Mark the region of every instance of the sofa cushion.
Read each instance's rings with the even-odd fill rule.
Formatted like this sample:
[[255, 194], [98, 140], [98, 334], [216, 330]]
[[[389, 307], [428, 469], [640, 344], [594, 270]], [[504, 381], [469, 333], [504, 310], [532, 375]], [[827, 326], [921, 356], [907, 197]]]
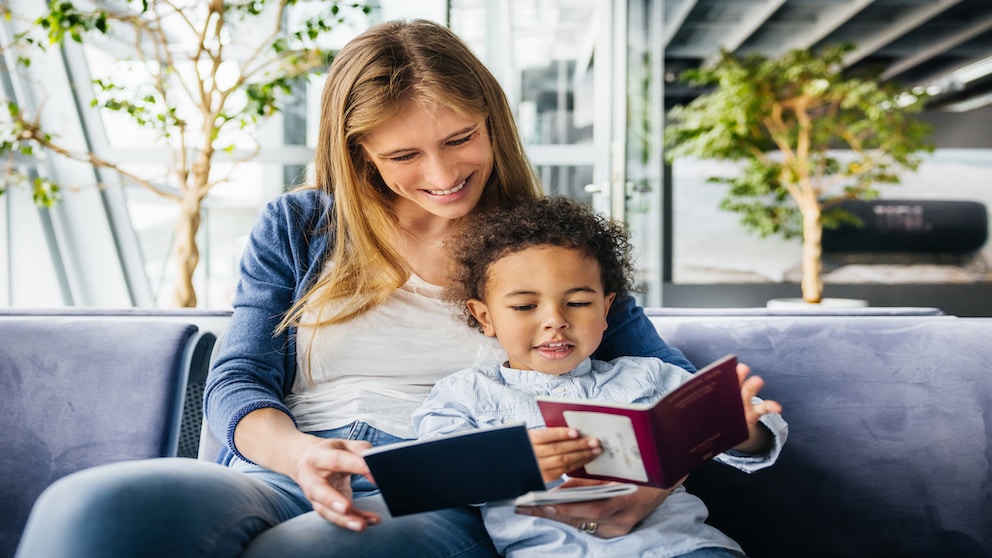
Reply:
[[880, 557], [992, 556], [992, 319], [912, 316], [896, 317], [833, 316], [769, 317], [656, 316], [652, 318], [662, 336], [698, 365], [732, 352], [767, 381], [761, 396], [780, 401], [790, 428], [789, 438], [777, 464], [750, 476], [712, 462], [693, 474], [686, 485], [710, 507], [710, 521], [739, 542], [751, 557], [840, 556]]

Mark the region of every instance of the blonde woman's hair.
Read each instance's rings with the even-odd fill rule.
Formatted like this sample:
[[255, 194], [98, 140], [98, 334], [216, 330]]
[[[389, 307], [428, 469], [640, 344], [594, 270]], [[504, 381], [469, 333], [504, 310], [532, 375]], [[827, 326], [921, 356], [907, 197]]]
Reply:
[[[386, 22], [370, 28], [348, 43], [332, 61], [322, 95], [321, 119], [315, 157], [316, 188], [334, 195], [334, 218], [328, 233], [333, 234], [334, 246], [328, 257], [335, 263], [293, 306], [280, 324], [280, 329], [300, 325], [304, 314], [319, 316], [313, 325], [340, 323], [355, 318], [380, 304], [408, 280], [410, 272], [391, 243], [396, 225], [392, 204], [394, 196], [361, 146], [364, 138], [405, 109], [411, 101], [449, 107], [463, 117], [484, 118], [493, 150], [493, 169], [476, 210], [482, 210], [499, 205], [540, 198], [542, 191], [527, 159], [506, 96], [498, 82], [464, 42], [444, 26], [424, 20]], [[332, 300], [340, 310], [330, 315], [320, 313]]]

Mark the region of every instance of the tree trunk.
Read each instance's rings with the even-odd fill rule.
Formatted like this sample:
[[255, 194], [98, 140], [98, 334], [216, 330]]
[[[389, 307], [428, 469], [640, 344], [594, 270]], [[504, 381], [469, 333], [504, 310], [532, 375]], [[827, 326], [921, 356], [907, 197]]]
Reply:
[[179, 205], [179, 213], [175, 221], [173, 255], [177, 273], [174, 286], [173, 303], [174, 307], [197, 307], [197, 298], [193, 282], [193, 275], [199, 260], [199, 253], [196, 241], [196, 235], [199, 229], [201, 221], [201, 200], [194, 190], [183, 190], [183, 200]]
[[803, 237], [801, 267], [801, 287], [803, 300], [808, 303], [821, 303], [823, 291], [823, 285], [821, 273], [822, 269], [822, 225], [820, 207], [807, 207], [803, 212]]
[[182, 183], [179, 210], [175, 226], [175, 239], [173, 252], [177, 273], [174, 289], [173, 303], [175, 307], [195, 308], [197, 304], [197, 297], [193, 283], [193, 276], [199, 261], [199, 251], [196, 242], [196, 236], [201, 224], [201, 214], [202, 200], [210, 190], [209, 181], [214, 150], [211, 142], [217, 131], [213, 123], [217, 118], [211, 115], [204, 120], [204, 126], [202, 130], [205, 146], [197, 151], [191, 168], [188, 173], [184, 171], [179, 173]]

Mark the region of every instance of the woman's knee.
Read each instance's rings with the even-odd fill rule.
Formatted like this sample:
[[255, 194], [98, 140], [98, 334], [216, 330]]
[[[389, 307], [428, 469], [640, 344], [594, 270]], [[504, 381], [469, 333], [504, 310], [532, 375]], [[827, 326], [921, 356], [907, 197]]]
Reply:
[[119, 515], [130, 501], [150, 502], [145, 491], [138, 488], [146, 486], [140, 469], [114, 464], [91, 468], [71, 474], [58, 480], [41, 493], [33, 508], [32, 515], [43, 515], [47, 521], [54, 521], [76, 517], [83, 519], [92, 516], [99, 516], [112, 512], [113, 517]]
[[[97, 467], [72, 474], [52, 484], [38, 499], [29, 517], [17, 555], [22, 558], [76, 556], [169, 556], [186, 555], [235, 556], [261, 531], [285, 519], [278, 493], [265, 485], [219, 465], [187, 459], [157, 459], [145, 461], [125, 462]], [[73, 541], [71, 548], [61, 541]]]

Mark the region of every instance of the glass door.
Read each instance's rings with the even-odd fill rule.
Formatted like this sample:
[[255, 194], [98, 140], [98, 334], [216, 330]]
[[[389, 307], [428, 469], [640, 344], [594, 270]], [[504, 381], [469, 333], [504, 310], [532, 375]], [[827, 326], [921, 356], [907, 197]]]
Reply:
[[451, 29], [467, 40], [503, 85], [515, 114], [530, 157], [548, 193], [582, 200], [605, 214], [626, 222], [632, 230], [641, 270], [642, 303], [656, 305], [660, 298], [660, 210], [655, 198], [660, 191], [661, 167], [657, 141], [646, 135], [657, 126], [661, 94], [645, 87], [656, 70], [650, 66], [651, 31], [646, 11], [659, 11], [658, 2], [637, 0], [605, 0], [451, 0]]
[[481, 2], [453, 0], [451, 22], [454, 31], [468, 40], [503, 85], [515, 113], [528, 153], [549, 193], [564, 195], [589, 202], [605, 212], [611, 213], [611, 156], [613, 136], [611, 125], [613, 115], [612, 104], [616, 82], [612, 63], [613, 3], [607, 0], [493, 0]]

